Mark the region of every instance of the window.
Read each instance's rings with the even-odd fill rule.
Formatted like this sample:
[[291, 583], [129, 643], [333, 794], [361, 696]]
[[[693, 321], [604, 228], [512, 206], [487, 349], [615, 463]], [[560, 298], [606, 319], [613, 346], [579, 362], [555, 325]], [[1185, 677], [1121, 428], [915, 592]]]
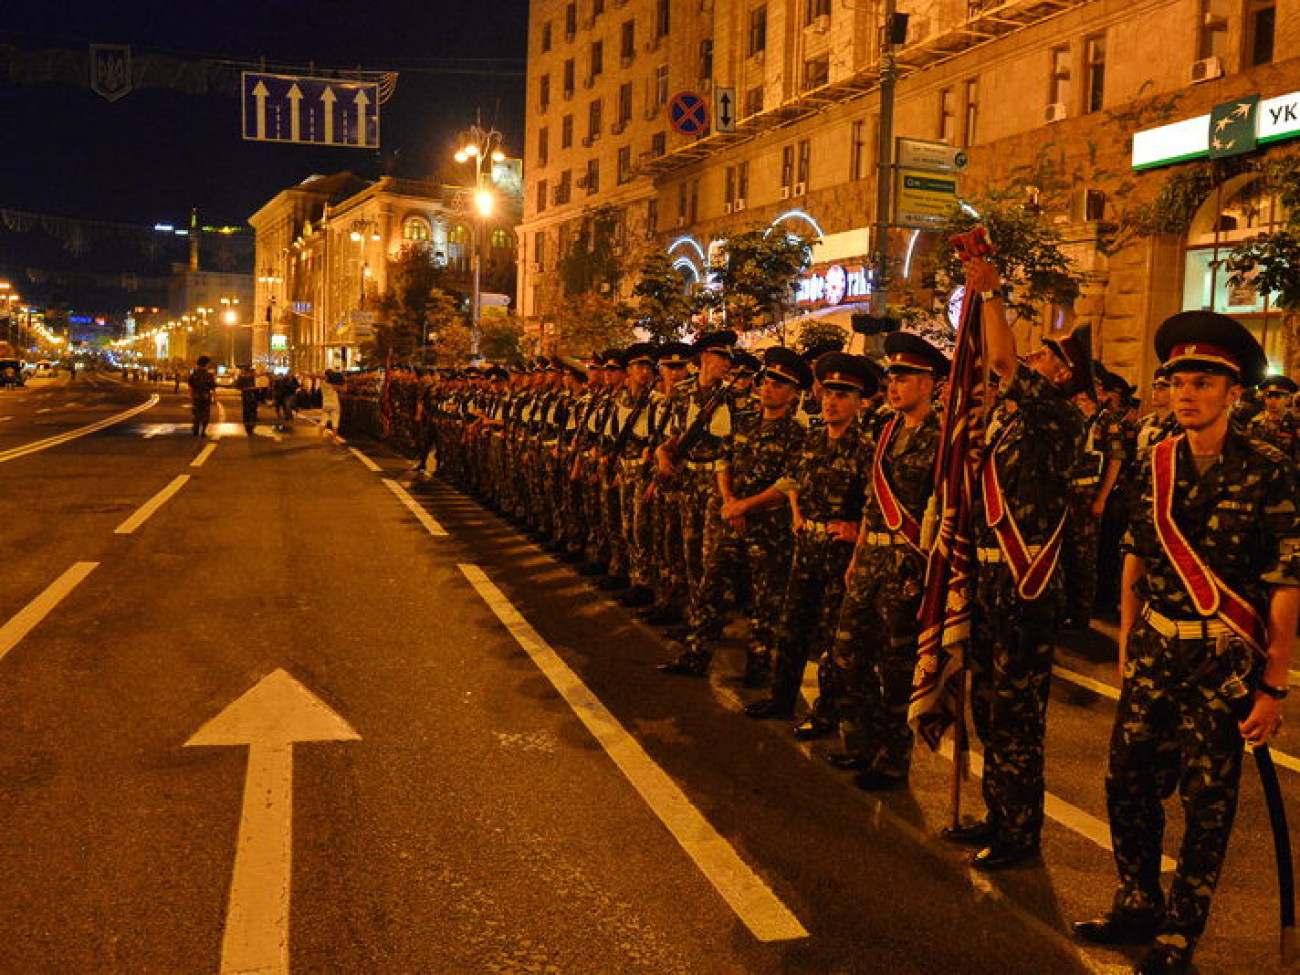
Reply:
[[632, 165], [631, 156], [631, 146], [623, 146], [618, 149], [617, 158], [617, 183], [622, 184], [628, 182], [631, 178]]
[[576, 33], [577, 25], [577, 10], [576, 3], [569, 3], [565, 9], [565, 26], [566, 40], [573, 40]]
[[539, 80], [539, 110], [544, 112], [548, 109], [550, 102], [550, 79], [549, 75], [543, 75]]
[[575, 61], [572, 59], [568, 59], [564, 62], [563, 71], [563, 96], [566, 100], [573, 97], [575, 86]]
[[937, 129], [937, 140], [950, 144], [955, 141], [956, 130], [954, 108], [954, 98], [952, 89], [944, 88], [939, 93]]
[[806, 8], [805, 26], [812, 24], [817, 18], [822, 16], [829, 17], [831, 5], [829, 0], [808, 0]]
[[708, 80], [712, 78], [713, 74], [713, 40], [707, 38], [700, 41], [699, 48], [699, 78], [702, 80]]
[[724, 181], [724, 203], [729, 210], [737, 196], [736, 187], [736, 167], [732, 166], [728, 166], [725, 170]]
[[555, 204], [567, 204], [571, 198], [571, 170], [564, 170], [555, 188]]
[[540, 213], [546, 209], [548, 201], [548, 185], [546, 179], [538, 180], [537, 187], [536, 210]]
[[1061, 46], [1052, 49], [1050, 53], [1050, 67], [1048, 101], [1048, 105], [1062, 105], [1062, 111], [1067, 111], [1071, 92], [1070, 51], [1068, 46]]
[[781, 187], [788, 191], [791, 187], [794, 181], [794, 146], [788, 145], [782, 149], [781, 178]]
[[655, 91], [653, 101], [653, 107], [657, 109], [667, 104], [669, 95], [669, 67], [665, 64], [657, 67], [655, 74]]
[[633, 93], [633, 84], [629, 82], [620, 86], [618, 94], [617, 113], [617, 124], [621, 127], [630, 121], [632, 115]]
[[657, 0], [656, 11], [656, 25], [655, 32], [656, 40], [663, 38], [669, 33], [670, 27], [670, 0]]
[[1275, 0], [1248, 0], [1246, 30], [1247, 34], [1245, 52], [1248, 66], [1262, 65], [1273, 61], [1276, 14]]
[[595, 41], [591, 43], [590, 54], [590, 78], [594, 79], [603, 73], [603, 41]]
[[539, 266], [544, 266], [546, 249], [545, 245], [546, 239], [546, 232], [539, 232], [534, 235], [534, 260]]
[[699, 179], [690, 180], [689, 187], [689, 201], [688, 218], [689, 222], [694, 223], [698, 220], [698, 215]]
[[747, 56], [752, 57], [764, 51], [766, 47], [767, 33], [767, 9], [765, 4], [750, 11], [748, 37]]
[[647, 200], [646, 211], [646, 227], [648, 236], [658, 231], [659, 203], [658, 198]]
[[684, 181], [678, 184], [677, 203], [677, 225], [682, 225], [686, 222], [688, 205], [688, 188], [686, 182]]
[[830, 79], [830, 67], [829, 54], [824, 54], [804, 61], [804, 90], [811, 90], [828, 84]]
[[1232, 0], [1199, 0], [1199, 12], [1198, 59], [1205, 59], [1211, 57], [1225, 58], [1227, 54], [1228, 42], [1229, 14], [1231, 9]]
[[588, 160], [585, 182], [587, 195], [593, 195], [599, 191], [599, 160], [595, 158]]
[[540, 46], [543, 53], [549, 52], [552, 48], [552, 24], [549, 20], [542, 25]]
[[978, 79], [973, 78], [966, 81], [964, 87], [964, 108], [963, 117], [962, 146], [967, 147], [974, 145], [977, 138], [978, 106]]
[[1106, 58], [1105, 35], [1096, 35], [1085, 39], [1084, 46], [1084, 110], [1088, 113], [1100, 111], [1104, 105], [1105, 82], [1105, 64]]
[[742, 203], [748, 198], [749, 166], [749, 162], [742, 162], [736, 168], [736, 195], [738, 200]]
[[431, 230], [427, 221], [419, 217], [412, 216], [405, 219], [402, 226], [402, 236], [404, 240], [413, 241], [429, 241], [431, 237]]
[[747, 90], [745, 94], [744, 105], [744, 114], [748, 116], [757, 114], [763, 111], [764, 103], [764, 88], [761, 84]]
[[490, 236], [489, 243], [490, 248], [498, 250], [513, 250], [513, 242], [511, 232], [502, 228], [498, 228], [493, 230]]
[[810, 161], [811, 157], [810, 146], [810, 140], [804, 139], [797, 144], [797, 155], [796, 178], [797, 183], [807, 184], [810, 177]]
[[666, 137], [664, 132], [657, 132], [652, 135], [650, 152], [652, 157], [659, 157], [665, 154], [666, 148]]
[[589, 105], [588, 134], [588, 141], [598, 139], [602, 132], [602, 99], [595, 99]]
[[605, 0], [592, 0], [592, 19], [593, 21], [605, 12]]
[[853, 121], [851, 128], [850, 163], [849, 180], [859, 180], [865, 178], [867, 149], [866, 140], [866, 124], [863, 120]]
[[620, 55], [623, 66], [631, 64], [635, 57], [635, 20], [627, 20], [622, 24], [621, 33]]
[[574, 124], [572, 115], [567, 115], [563, 117], [561, 125], [561, 149], [571, 148], [573, 144]]
[[541, 127], [538, 132], [538, 166], [545, 167], [549, 161], [549, 130], [545, 127]]

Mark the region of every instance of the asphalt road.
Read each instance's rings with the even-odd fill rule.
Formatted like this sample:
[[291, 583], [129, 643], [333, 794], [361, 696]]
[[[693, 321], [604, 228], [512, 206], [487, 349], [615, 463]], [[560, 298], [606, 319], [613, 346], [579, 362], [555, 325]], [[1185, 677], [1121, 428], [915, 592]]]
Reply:
[[[412, 481], [408, 463], [373, 445], [323, 443], [309, 420], [244, 436], [235, 399], [223, 390], [214, 441], [190, 436], [186, 401], [166, 387], [78, 377], [0, 394], [0, 973], [310, 973], [384, 975], [511, 973], [836, 975], [1125, 972], [1125, 954], [1078, 948], [1067, 935], [1069, 920], [1105, 909], [1113, 885], [1102, 789], [1115, 680], [1105, 628], [1061, 652], [1049, 723], [1049, 822], [1043, 866], [986, 879], [933, 835], [948, 818], [949, 761], [918, 749], [913, 789], [880, 799], [861, 793], [820, 759], [833, 745], [799, 745], [779, 723], [754, 724], [738, 713], [740, 641], [733, 641], [709, 682], [663, 677], [653, 669], [666, 655], [662, 639], [469, 499], [436, 480]], [[1276, 972], [1276, 882], [1259, 785], [1249, 769], [1229, 863], [1199, 960], [1199, 972]], [[1283, 753], [1283, 789], [1295, 792], [1298, 763]], [[968, 782], [962, 808], [978, 815], [978, 781]], [[1171, 806], [1170, 854], [1180, 832]]]

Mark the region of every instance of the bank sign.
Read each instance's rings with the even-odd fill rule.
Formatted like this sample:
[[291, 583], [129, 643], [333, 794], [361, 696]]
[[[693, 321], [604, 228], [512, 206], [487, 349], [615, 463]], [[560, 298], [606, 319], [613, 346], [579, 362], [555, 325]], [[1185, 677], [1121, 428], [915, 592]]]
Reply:
[[864, 267], [845, 267], [837, 264], [829, 266], [825, 271], [806, 275], [798, 281], [796, 288], [796, 304], [802, 306], [822, 304], [832, 306], [869, 296], [871, 292], [868, 270]]
[[1135, 133], [1133, 138], [1132, 169], [1143, 170], [1195, 159], [1223, 158], [1253, 151], [1262, 145], [1300, 137], [1300, 91], [1264, 100], [1256, 96], [1248, 96], [1215, 107], [1210, 114]]

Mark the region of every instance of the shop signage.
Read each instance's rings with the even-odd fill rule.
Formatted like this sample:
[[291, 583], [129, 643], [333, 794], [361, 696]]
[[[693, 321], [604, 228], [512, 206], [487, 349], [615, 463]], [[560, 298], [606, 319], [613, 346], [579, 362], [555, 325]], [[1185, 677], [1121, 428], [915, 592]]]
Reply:
[[853, 300], [869, 296], [871, 289], [868, 269], [863, 266], [846, 267], [837, 264], [829, 266], [823, 271], [809, 274], [800, 279], [796, 287], [796, 305], [837, 305], [847, 300]]
[[1136, 133], [1133, 138], [1132, 169], [1141, 170], [1200, 158], [1215, 158], [1252, 151], [1259, 145], [1300, 137], [1300, 91], [1268, 99], [1249, 96], [1219, 105], [1209, 114]]
[[968, 156], [964, 150], [939, 142], [931, 142], [899, 137], [896, 141], [896, 164], [903, 168], [924, 170], [934, 172], [959, 172], [966, 169], [968, 162]]
[[927, 172], [900, 168], [898, 171], [894, 223], [899, 226], [923, 229], [941, 226], [954, 207], [958, 205], [957, 180], [955, 176], [942, 176]]

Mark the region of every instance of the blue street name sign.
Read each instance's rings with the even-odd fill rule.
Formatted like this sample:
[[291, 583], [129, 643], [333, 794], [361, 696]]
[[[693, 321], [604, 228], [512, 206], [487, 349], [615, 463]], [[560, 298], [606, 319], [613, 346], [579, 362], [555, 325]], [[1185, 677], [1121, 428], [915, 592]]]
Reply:
[[278, 75], [244, 71], [242, 78], [243, 139], [247, 140], [367, 148], [379, 147], [379, 86], [377, 82]]

